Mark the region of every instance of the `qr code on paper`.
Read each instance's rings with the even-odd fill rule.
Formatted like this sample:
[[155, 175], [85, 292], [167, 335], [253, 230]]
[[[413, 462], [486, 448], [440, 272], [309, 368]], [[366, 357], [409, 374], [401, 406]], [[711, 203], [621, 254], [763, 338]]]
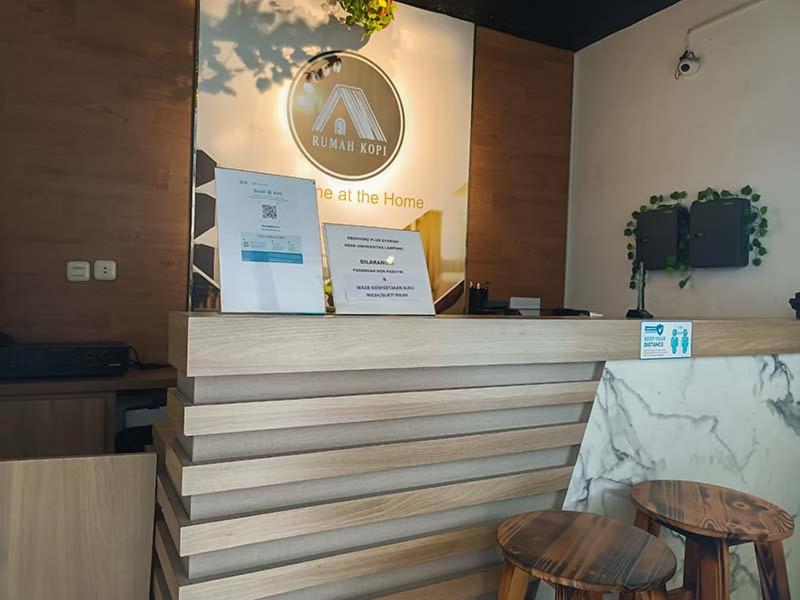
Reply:
[[267, 219], [274, 220], [278, 218], [277, 209], [277, 205], [267, 204], [262, 204], [262, 218]]

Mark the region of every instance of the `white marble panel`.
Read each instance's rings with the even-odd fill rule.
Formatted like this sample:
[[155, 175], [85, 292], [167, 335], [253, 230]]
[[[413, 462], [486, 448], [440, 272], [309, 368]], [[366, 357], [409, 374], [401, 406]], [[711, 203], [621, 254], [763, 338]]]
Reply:
[[[800, 355], [650, 361], [630, 361], [610, 362], [606, 365], [571, 484], [563, 508], [608, 514], [632, 523], [634, 513], [627, 496], [630, 485], [652, 479], [684, 479], [718, 484], [754, 494], [778, 504], [796, 517], [800, 511], [800, 381]], [[753, 600], [760, 597], [752, 544], [735, 547], [732, 554], [732, 600]], [[800, 534], [785, 542], [791, 588], [800, 595]], [[682, 561], [682, 538], [665, 532], [663, 536]]]

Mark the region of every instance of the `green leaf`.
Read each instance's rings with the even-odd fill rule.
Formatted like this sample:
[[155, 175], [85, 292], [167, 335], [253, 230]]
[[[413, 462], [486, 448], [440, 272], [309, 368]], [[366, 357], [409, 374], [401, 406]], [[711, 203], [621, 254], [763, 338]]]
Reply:
[[768, 234], [768, 230], [766, 229], [760, 229], [758, 233], [759, 236], [762, 237], [766, 237]]
[[679, 287], [683, 290], [686, 286], [688, 282], [688, 279], [684, 279], [680, 281], [679, 282]]
[[628, 222], [626, 226], [629, 227], [633, 227], [635, 225], [635, 221], [632, 221], [632, 220]]
[[717, 191], [713, 191], [712, 194], [714, 200], [718, 200], [722, 197], [720, 195]]
[[751, 202], [759, 202], [761, 198], [761, 195], [759, 194], [752, 194], [751, 199], [750, 197]]
[[632, 260], [634, 257], [634, 253], [629, 251], [627, 254], [627, 258], [630, 260]]
[[667, 265], [674, 266], [677, 262], [677, 258], [674, 256], [668, 256], [666, 259], [666, 261]]
[[650, 204], [655, 204], [658, 202], [658, 198], [656, 195], [652, 195], [650, 198]]
[[761, 228], [767, 228], [768, 226], [768, 220], [765, 216], [764, 218], [762, 218], [760, 223], [759, 226]]
[[762, 215], [766, 215], [768, 211], [768, 207], [766, 206], [761, 206], [760, 209], [760, 214]]
[[668, 196], [673, 200], [678, 200], [679, 198], [679, 193], [678, 191], [674, 191]]
[[689, 268], [690, 267], [686, 264], [681, 264], [680, 266], [680, 270], [683, 274], [684, 273], [688, 272]]
[[742, 188], [741, 189], [741, 194], [747, 196], [751, 195], [753, 191], [750, 185], [747, 185]]
[[639, 212], [644, 212], [648, 211], [648, 207], [645, 205], [641, 205], [639, 210], [641, 211]]
[[763, 256], [767, 254], [767, 250], [763, 246], [758, 248], [757, 253], [759, 256]]
[[760, 266], [762, 263], [762, 259], [760, 258], [755, 258], [752, 260], [752, 264], [755, 266]]
[[697, 194], [697, 200], [700, 201], [704, 200], [706, 195], [705, 191], [699, 191]]
[[629, 283], [629, 288], [632, 289], [636, 289], [637, 287], [637, 285], [635, 281], [631, 280]]
[[633, 234], [633, 232], [631, 228], [625, 228], [624, 233], [625, 236], [632, 236]]
[[675, 268], [671, 265], [666, 267], [665, 271], [667, 274], [671, 274], [675, 272]]
[[752, 235], [756, 233], [756, 229], [755, 227], [751, 227], [749, 230], [749, 234]]
[[748, 245], [748, 249], [749, 251], [753, 251], [755, 246], [754, 245], [753, 243], [749, 243]]
[[688, 195], [686, 191], [685, 190], [679, 193], [679, 199], [686, 199]]
[[724, 197], [732, 197], [733, 195], [731, 192], [725, 189], [724, 188], [721, 192], [721, 196]]
[[757, 248], [761, 247], [762, 245], [761, 241], [757, 238], [754, 238], [751, 245]]
[[634, 249], [634, 245], [632, 243], [628, 243], [626, 247], [627, 247], [627, 250], [632, 250]]

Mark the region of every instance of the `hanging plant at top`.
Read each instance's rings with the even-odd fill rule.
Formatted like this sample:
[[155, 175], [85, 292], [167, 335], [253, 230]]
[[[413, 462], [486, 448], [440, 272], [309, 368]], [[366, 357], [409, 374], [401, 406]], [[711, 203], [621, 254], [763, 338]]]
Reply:
[[382, 30], [389, 26], [394, 21], [396, 6], [393, 0], [339, 0], [339, 3], [346, 12], [345, 23], [350, 26], [358, 25], [364, 28], [362, 39]]

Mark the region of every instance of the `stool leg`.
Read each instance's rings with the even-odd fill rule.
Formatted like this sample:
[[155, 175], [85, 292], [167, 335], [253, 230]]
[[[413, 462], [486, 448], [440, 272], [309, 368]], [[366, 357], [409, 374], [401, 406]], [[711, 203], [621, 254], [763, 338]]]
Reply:
[[763, 600], [790, 600], [790, 596], [786, 561], [782, 542], [762, 542], [754, 544], [759, 573], [762, 595]]
[[703, 600], [730, 600], [730, 558], [728, 545], [724, 540], [708, 539], [698, 540], [699, 570], [699, 588], [697, 597]]
[[698, 596], [699, 582], [699, 560], [700, 562], [698, 539], [687, 535], [685, 542], [684, 564], [683, 585], [684, 590], [691, 592], [696, 597]]
[[[646, 514], [640, 511], [637, 511], [634, 523], [634, 526], [647, 532], [656, 537], [659, 537], [661, 528], [660, 524]], [[631, 593], [620, 593], [620, 600], [633, 600], [638, 597]]]
[[557, 585], [555, 588], [555, 600], [603, 600], [603, 593], [597, 593], [584, 591]]
[[529, 575], [516, 567], [511, 563], [506, 561], [503, 566], [497, 600], [524, 600], [526, 594], [529, 581]]
[[638, 510], [635, 519], [634, 526], [647, 532], [656, 537], [660, 537], [661, 525], [651, 517]]

